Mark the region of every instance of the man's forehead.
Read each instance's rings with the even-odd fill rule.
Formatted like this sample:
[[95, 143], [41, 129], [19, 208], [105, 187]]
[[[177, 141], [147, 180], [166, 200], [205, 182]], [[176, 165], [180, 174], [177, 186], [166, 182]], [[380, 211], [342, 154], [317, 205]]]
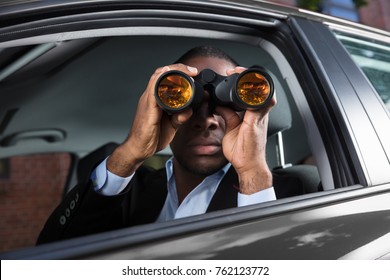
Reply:
[[191, 59], [187, 62], [189, 66], [195, 67], [197, 68], [199, 72], [207, 68], [211, 69], [212, 70], [220, 75], [226, 76], [226, 70], [231, 69], [235, 67], [232, 63], [224, 59], [216, 57], [208, 57], [200, 56]]

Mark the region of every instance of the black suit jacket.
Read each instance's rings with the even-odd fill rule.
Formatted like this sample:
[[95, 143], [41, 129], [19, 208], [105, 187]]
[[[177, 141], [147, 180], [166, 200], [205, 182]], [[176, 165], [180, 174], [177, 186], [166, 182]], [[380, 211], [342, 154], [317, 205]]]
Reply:
[[[68, 193], [60, 205], [56, 208], [47, 221], [38, 238], [38, 244], [111, 230], [154, 222], [157, 218], [164, 204], [167, 194], [167, 181], [165, 168], [157, 171], [142, 167], [137, 172], [127, 187], [121, 194], [114, 196], [104, 196], [95, 192], [90, 180], [77, 185]], [[207, 212], [237, 207], [238, 179], [235, 169], [231, 167], [219, 185], [209, 205]], [[296, 195], [303, 193], [303, 186], [299, 178], [274, 174], [273, 179], [273, 184], [278, 198]]]

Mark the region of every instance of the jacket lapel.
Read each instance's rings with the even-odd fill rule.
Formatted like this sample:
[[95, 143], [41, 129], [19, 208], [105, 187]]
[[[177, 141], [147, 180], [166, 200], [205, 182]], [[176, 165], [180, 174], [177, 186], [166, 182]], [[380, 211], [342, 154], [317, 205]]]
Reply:
[[124, 205], [125, 212], [127, 212], [125, 219], [127, 225], [136, 225], [154, 222], [157, 218], [163, 207], [167, 194], [167, 181], [165, 169], [163, 169], [156, 171], [152, 171], [146, 168], [140, 168], [131, 182], [131, 191], [130, 197], [128, 200], [128, 205]]
[[216, 211], [219, 210], [237, 207], [237, 197], [239, 189], [238, 188], [239, 184], [238, 183], [238, 177], [233, 167], [230, 167], [228, 171], [222, 180], [218, 187], [216, 192], [213, 197], [206, 212]]

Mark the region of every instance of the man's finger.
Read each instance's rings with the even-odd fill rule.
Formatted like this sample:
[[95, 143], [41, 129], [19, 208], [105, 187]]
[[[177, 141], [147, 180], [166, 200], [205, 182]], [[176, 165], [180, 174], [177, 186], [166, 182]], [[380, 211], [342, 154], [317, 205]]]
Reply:
[[192, 107], [187, 109], [179, 113], [177, 113], [171, 116], [171, 120], [172, 126], [176, 129], [189, 120], [193, 113]]
[[225, 121], [225, 134], [226, 134], [241, 124], [241, 119], [239, 115], [236, 112], [229, 108], [225, 107], [218, 106], [215, 110]]

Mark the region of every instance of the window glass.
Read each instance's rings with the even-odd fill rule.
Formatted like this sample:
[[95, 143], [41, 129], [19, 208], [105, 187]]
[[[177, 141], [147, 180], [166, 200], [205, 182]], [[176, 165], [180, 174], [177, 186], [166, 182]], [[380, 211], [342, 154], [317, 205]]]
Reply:
[[385, 104], [388, 110], [390, 111], [390, 43], [377, 40], [351, 36], [344, 33], [335, 34], [351, 55], [353, 59], [365, 74], [372, 84]]
[[48, 217], [61, 200], [71, 164], [71, 156], [66, 153], [52, 153], [49, 154], [18, 156], [5, 159], [0, 159], [1, 172], [0, 181], [0, 210], [1, 214], [0, 223], [0, 234], [1, 238], [0, 247], [0, 252], [5, 252], [35, 245], [37, 237]]

